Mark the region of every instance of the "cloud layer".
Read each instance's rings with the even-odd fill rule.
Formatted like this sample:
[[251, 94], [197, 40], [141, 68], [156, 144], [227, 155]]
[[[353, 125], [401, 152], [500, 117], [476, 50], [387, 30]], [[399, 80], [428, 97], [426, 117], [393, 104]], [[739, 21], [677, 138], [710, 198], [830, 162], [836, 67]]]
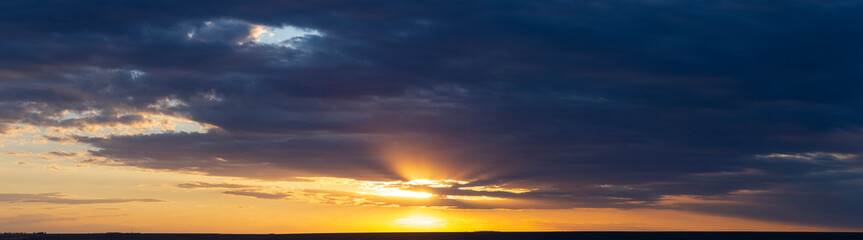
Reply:
[[[863, 3], [792, 1], [775, 4], [734, 1], [574, 1], [473, 1], [469, 2], [375, 1], [360, 5], [345, 1], [226, 3], [187, 1], [142, 1], [87, 3], [56, 1], [3, 1], [0, 8], [0, 133], [15, 124], [77, 129], [158, 124], [153, 115], [170, 115], [214, 127], [206, 133], [165, 132], [156, 134], [94, 137], [64, 136], [98, 148], [89, 154], [122, 165], [269, 180], [321, 176], [374, 180], [410, 180], [416, 177], [468, 180], [475, 186], [507, 185], [511, 188], [540, 189], [521, 195], [544, 200], [556, 207], [670, 207], [718, 214], [828, 226], [860, 228], [863, 174], [863, 80], [859, 67], [863, 62]], [[318, 32], [274, 44], [255, 41], [262, 28], [288, 26]], [[714, 201], [661, 204], [671, 196]], [[257, 193], [231, 190], [230, 194], [263, 197]]]
[[105, 204], [118, 203], [141, 202], [163, 202], [163, 200], [153, 199], [117, 199], [113, 198], [109, 199], [85, 199], [69, 198], [64, 194], [57, 192], [53, 193], [25, 194], [17, 193], [0, 193], [0, 202], [13, 203], [41, 203], [64, 204]]

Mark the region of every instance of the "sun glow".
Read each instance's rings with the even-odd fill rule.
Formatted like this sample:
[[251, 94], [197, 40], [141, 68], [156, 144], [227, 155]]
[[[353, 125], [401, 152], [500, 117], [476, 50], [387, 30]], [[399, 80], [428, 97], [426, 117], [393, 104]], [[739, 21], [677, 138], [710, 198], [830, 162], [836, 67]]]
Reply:
[[381, 156], [390, 169], [404, 179], [412, 180], [437, 179], [461, 179], [458, 175], [452, 173], [453, 168], [449, 168], [446, 162], [440, 160], [448, 158], [444, 156], [439, 156], [437, 152], [426, 150], [431, 147], [426, 147], [421, 144], [405, 144], [400, 142], [398, 143], [382, 143], [381, 152]]
[[447, 226], [447, 221], [443, 219], [433, 216], [422, 214], [413, 214], [408, 216], [394, 220], [393, 219], [392, 224], [402, 228], [425, 229], [434, 229], [443, 228]]
[[429, 198], [435, 196], [434, 194], [423, 192], [410, 191], [398, 189], [378, 189], [373, 192], [360, 192], [366, 194], [371, 194], [380, 196], [395, 197], [400, 197], [421, 198]]
[[496, 201], [505, 200], [507, 199], [497, 197], [481, 196], [467, 196], [453, 195], [450, 195], [446, 196], [446, 199], [460, 200], [477, 201]]
[[407, 185], [420, 186], [426, 186], [434, 188], [446, 188], [451, 187], [456, 184], [462, 185], [470, 183], [468, 181], [464, 181], [448, 179], [441, 180], [419, 179], [416, 179], [403, 183]]

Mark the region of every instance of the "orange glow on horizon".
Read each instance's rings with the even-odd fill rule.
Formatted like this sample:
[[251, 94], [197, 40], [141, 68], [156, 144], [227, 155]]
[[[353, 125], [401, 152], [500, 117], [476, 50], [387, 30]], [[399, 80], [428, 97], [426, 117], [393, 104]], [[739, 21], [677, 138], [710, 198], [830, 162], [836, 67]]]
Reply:
[[[7, 145], [30, 144], [19, 152], [0, 154], [0, 180], [6, 193], [32, 194], [62, 192], [64, 199], [157, 199], [162, 201], [79, 204], [63, 204], [48, 202], [17, 202], [0, 204], [0, 226], [13, 231], [63, 233], [125, 231], [134, 225], [136, 232], [304, 233], [351, 232], [529, 231], [836, 231], [849, 231], [858, 229], [829, 228], [719, 216], [663, 208], [649, 209], [560, 209], [560, 202], [493, 195], [483, 192], [504, 192], [519, 194], [542, 190], [529, 186], [512, 186], [507, 184], [475, 186], [469, 174], [459, 171], [470, 167], [450, 166], [445, 162], [435, 162], [442, 156], [395, 144], [387, 156], [394, 170], [405, 176], [404, 180], [375, 181], [330, 177], [301, 177], [299, 181], [258, 180], [163, 171], [149, 171], [119, 166], [85, 165], [77, 166], [72, 164], [86, 156], [44, 158], [46, 149], [71, 153], [87, 151], [86, 146], [50, 142], [35, 144], [41, 131], [29, 133], [21, 129], [16, 131], [26, 137], [0, 136]], [[660, 207], [700, 203], [725, 204], [716, 200], [683, 196], [665, 196], [659, 203]], [[178, 188], [178, 184], [191, 182], [217, 183], [227, 187]], [[445, 188], [474, 191], [473, 195], [443, 194]], [[74, 168], [76, 171], [60, 171], [48, 168], [54, 164], [62, 168]], [[734, 194], [757, 194], [763, 191], [745, 190]], [[452, 203], [461, 203], [468, 207], [446, 206]], [[22, 137], [21, 144], [9, 139]], [[231, 191], [247, 195], [226, 194]], [[178, 130], [186, 126], [178, 122]], [[55, 186], [64, 183], [61, 191]], [[94, 188], [94, 183], [104, 187]], [[112, 179], [107, 185], [105, 179]]]
[[433, 230], [445, 228], [447, 225], [447, 221], [441, 218], [425, 214], [413, 214], [397, 219], [396, 219], [391, 222], [396, 228], [412, 229], [423, 230]]

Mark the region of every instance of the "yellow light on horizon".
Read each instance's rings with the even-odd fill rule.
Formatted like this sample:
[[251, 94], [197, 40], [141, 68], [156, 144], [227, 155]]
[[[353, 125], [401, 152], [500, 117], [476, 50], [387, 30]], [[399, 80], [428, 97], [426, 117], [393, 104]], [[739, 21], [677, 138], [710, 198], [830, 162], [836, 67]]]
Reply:
[[446, 227], [447, 221], [441, 218], [433, 216], [422, 214], [413, 214], [408, 216], [391, 221], [395, 225], [402, 228], [423, 229], [435, 229], [442, 228]]

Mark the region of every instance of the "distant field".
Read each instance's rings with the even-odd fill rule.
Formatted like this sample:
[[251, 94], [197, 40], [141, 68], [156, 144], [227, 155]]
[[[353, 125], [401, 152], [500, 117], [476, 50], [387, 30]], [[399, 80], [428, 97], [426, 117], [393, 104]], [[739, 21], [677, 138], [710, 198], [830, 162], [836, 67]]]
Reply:
[[590, 240], [622, 239], [645, 240], [670, 240], [697, 239], [701, 240], [724, 239], [793, 240], [797, 239], [804, 240], [863, 239], [863, 233], [816, 233], [762, 232], [474, 232], [472, 233], [355, 233], [333, 234], [290, 234], [246, 235], [224, 234], [123, 234], [119, 233], [97, 234], [6, 234], [0, 235], [0, 240], [548, 240], [567, 239]]

